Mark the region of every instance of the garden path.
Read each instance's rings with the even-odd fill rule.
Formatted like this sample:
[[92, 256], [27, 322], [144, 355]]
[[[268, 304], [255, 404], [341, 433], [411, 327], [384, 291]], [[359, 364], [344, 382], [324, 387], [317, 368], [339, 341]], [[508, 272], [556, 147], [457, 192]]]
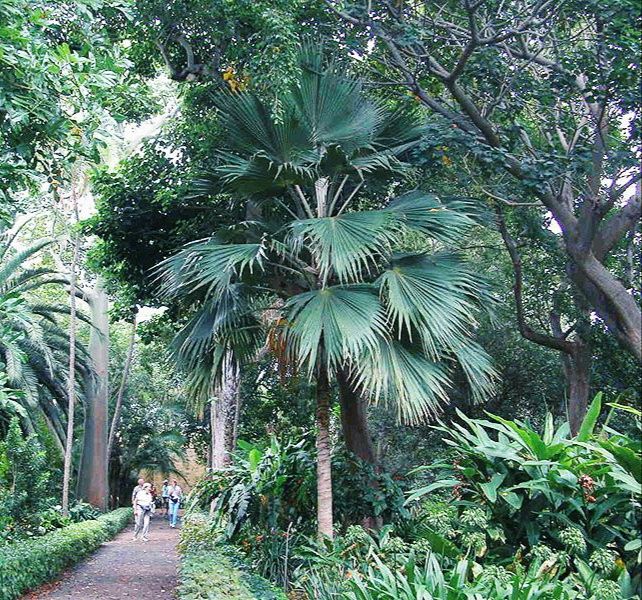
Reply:
[[120, 600], [130, 598], [138, 600], [148, 600], [162, 598], [173, 598], [177, 582], [177, 569], [178, 561], [176, 546], [179, 536], [179, 530], [170, 528], [163, 517], [156, 516], [151, 523], [148, 542], [132, 541], [133, 528], [129, 527], [107, 543], [103, 544], [99, 550], [77, 565], [64, 573], [60, 579], [24, 596], [23, 600], [65, 600], [69, 599], [84, 600]]

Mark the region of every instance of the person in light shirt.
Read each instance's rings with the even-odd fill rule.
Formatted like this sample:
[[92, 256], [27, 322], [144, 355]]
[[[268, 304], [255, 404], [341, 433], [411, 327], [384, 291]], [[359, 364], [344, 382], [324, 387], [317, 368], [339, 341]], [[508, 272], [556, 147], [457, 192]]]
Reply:
[[140, 533], [143, 542], [148, 541], [148, 535], [151, 516], [153, 509], [153, 498], [151, 492], [151, 483], [144, 483], [141, 489], [137, 492], [134, 499], [135, 513], [136, 519], [133, 539], [137, 540]]
[[169, 505], [170, 523], [170, 527], [175, 528], [177, 523], [179, 509], [183, 494], [181, 487], [178, 484], [177, 480], [174, 479], [169, 489]]

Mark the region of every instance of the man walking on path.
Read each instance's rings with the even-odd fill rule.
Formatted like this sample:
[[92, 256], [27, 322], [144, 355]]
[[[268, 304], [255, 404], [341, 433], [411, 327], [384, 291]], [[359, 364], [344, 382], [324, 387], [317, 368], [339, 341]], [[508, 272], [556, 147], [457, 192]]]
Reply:
[[175, 528], [177, 523], [178, 513], [183, 494], [180, 486], [178, 485], [177, 480], [174, 479], [168, 491], [169, 493], [169, 501], [170, 523], [170, 527]]

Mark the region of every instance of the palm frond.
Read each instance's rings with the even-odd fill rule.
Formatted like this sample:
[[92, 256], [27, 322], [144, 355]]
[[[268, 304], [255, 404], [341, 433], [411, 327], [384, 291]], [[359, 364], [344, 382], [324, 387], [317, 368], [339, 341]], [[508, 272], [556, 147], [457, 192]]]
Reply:
[[191, 243], [178, 253], [159, 264], [155, 270], [161, 282], [161, 293], [166, 296], [174, 296], [199, 292], [208, 296], [220, 293], [237, 278], [241, 277], [246, 271], [251, 273], [255, 268], [261, 269], [265, 251], [263, 244], [259, 243], [237, 244], [220, 244], [215, 237], [207, 240]]
[[296, 221], [291, 224], [292, 240], [291, 244], [297, 253], [303, 246], [312, 253], [324, 281], [333, 273], [343, 282], [361, 282], [365, 274], [369, 274], [376, 261], [389, 254], [399, 231], [394, 215], [384, 211], [369, 211], [365, 212], [348, 213], [338, 216]]
[[473, 211], [472, 205], [464, 200], [450, 200], [446, 203], [439, 200], [436, 196], [420, 191], [414, 191], [395, 198], [385, 210], [398, 216], [408, 228], [422, 233], [447, 244], [454, 244], [459, 240], [464, 231], [474, 224], [472, 217]]
[[458, 362], [466, 377], [472, 396], [474, 402], [483, 402], [488, 400], [495, 392], [495, 386], [499, 376], [492, 363], [492, 359], [488, 354], [478, 343], [470, 339], [462, 341], [458, 347], [453, 348], [453, 352]]
[[3, 282], [9, 279], [17, 271], [22, 268], [27, 261], [45, 247], [53, 243], [52, 239], [46, 238], [37, 241], [23, 250], [10, 254], [8, 259], [0, 265], [0, 282]]
[[436, 418], [444, 404], [448, 402], [447, 390], [450, 384], [450, 379], [443, 365], [430, 361], [420, 351], [409, 349], [397, 341], [390, 342], [380, 341], [378, 346], [361, 354], [353, 366], [355, 382], [373, 402], [385, 402], [395, 406], [400, 420], [411, 424], [415, 424]]
[[417, 337], [422, 341], [425, 353], [435, 361], [445, 349], [455, 348], [469, 335], [477, 310], [473, 300], [477, 287], [477, 281], [463, 262], [453, 255], [444, 253], [430, 255], [422, 254], [395, 255], [377, 281], [383, 301], [400, 338], [406, 336], [411, 340]]
[[299, 294], [289, 299], [283, 310], [285, 322], [284, 337], [290, 354], [299, 365], [306, 368], [310, 375], [318, 365], [333, 370], [350, 357], [357, 357], [369, 348], [374, 350], [387, 335], [387, 326], [384, 312], [373, 286], [359, 285], [339, 287], [329, 287]]

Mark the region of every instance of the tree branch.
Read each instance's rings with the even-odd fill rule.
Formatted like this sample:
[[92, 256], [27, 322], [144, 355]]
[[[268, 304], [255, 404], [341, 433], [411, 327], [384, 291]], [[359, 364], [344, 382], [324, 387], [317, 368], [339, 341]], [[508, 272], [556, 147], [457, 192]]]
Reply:
[[614, 215], [604, 222], [597, 232], [593, 244], [593, 252], [596, 258], [601, 262], [613, 248], [637, 222], [642, 216], [642, 207], [639, 188], [638, 184], [638, 189], [634, 195], [630, 198], [626, 205], [617, 211]]
[[514, 278], [514, 284], [513, 288], [518, 326], [520, 333], [523, 337], [540, 345], [554, 349], [571, 355], [573, 351], [573, 344], [565, 339], [551, 336], [534, 331], [526, 322], [523, 304], [523, 278], [521, 261], [521, 257], [517, 249], [517, 245], [515, 241], [510, 235], [506, 226], [502, 210], [497, 207], [498, 223], [500, 232], [506, 248], [509, 254], [513, 266]]

